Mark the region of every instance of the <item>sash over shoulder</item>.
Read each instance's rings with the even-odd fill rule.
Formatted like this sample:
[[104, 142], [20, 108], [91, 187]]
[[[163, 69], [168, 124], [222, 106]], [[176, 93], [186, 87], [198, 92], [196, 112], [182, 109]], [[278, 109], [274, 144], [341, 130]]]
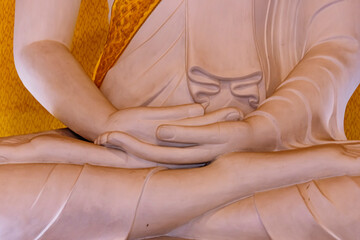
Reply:
[[115, 0], [111, 10], [111, 17], [108, 36], [104, 49], [95, 68], [93, 79], [96, 84], [99, 88], [108, 70], [112, 67], [141, 26], [161, 0]]

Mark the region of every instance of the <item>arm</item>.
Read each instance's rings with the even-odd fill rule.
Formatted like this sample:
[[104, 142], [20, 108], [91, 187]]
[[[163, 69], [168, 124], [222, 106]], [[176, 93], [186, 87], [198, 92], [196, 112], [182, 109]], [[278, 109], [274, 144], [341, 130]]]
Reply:
[[141, 168], [162, 167], [172, 169], [200, 167], [204, 164], [186, 165], [178, 165], [160, 164], [142, 159], [119, 150], [95, 145], [89, 142], [79, 140], [69, 136], [64, 136], [65, 132], [61, 131], [53, 131], [37, 135], [35, 134], [5, 138], [0, 144], [0, 165], [13, 164], [28, 164], [45, 163], [70, 164], [81, 165], [88, 164], [108, 167], [123, 168]]
[[[270, 145], [276, 141], [276, 145], [272, 144], [274, 149], [287, 149], [323, 143], [329, 141], [346, 139], [343, 128], [343, 122], [346, 105], [351, 95], [359, 83], [360, 77], [359, 67], [360, 63], [360, 29], [358, 16], [359, 2], [350, 0], [344, 1], [306, 1], [301, 2], [300, 7], [302, 11], [297, 24], [307, 27], [303, 29], [297, 26], [296, 30], [299, 47], [293, 51], [302, 50], [301, 59], [276, 90], [271, 97], [263, 102], [257, 111], [247, 116], [247, 120], [251, 125], [259, 146]], [[272, 130], [269, 128], [266, 135], [262, 126], [271, 126]], [[280, 46], [275, 51], [281, 52]], [[285, 57], [279, 54], [280, 58]]]
[[[346, 105], [360, 78], [359, 71], [355, 68], [360, 65], [358, 49], [358, 42], [347, 42], [333, 41], [331, 42], [323, 43], [311, 49], [270, 98], [263, 102], [259, 108], [248, 116], [246, 120], [251, 126], [253, 137], [257, 142], [257, 147], [262, 148], [270, 145], [274, 149], [288, 149], [319, 144], [330, 141], [339, 140], [346, 140], [343, 129], [343, 121]], [[268, 126], [266, 129], [262, 126]]]
[[[109, 131], [119, 131], [129, 133], [142, 140], [153, 143], [159, 142], [155, 136], [157, 126], [175, 120], [203, 115], [203, 107], [198, 104], [192, 104], [179, 106], [152, 108], [141, 107], [117, 110], [103, 95], [87, 75], [69, 51], [79, 7], [81, 0], [67, 0], [63, 1], [57, 0], [22, 0], [16, 2], [14, 45], [14, 54], [17, 71], [25, 86], [48, 111], [78, 134], [90, 140], [94, 140], [100, 134]], [[222, 115], [214, 120], [217, 121], [224, 118], [230, 112], [225, 110]]]
[[16, 67], [19, 75], [24, 84], [27, 88], [42, 105], [52, 114], [73, 130], [83, 136], [89, 139], [94, 139], [99, 133], [103, 132], [102, 128], [105, 124], [108, 116], [117, 111], [105, 97], [104, 97], [69, 51], [75, 25], [81, 0], [64, 0], [60, 1], [56, 0], [22, 0], [16, 2], [15, 24], [14, 31], [14, 54]]

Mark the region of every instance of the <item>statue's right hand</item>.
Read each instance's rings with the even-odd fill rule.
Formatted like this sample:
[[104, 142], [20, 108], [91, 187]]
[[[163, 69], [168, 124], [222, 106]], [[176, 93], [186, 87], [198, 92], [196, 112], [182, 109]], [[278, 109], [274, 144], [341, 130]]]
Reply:
[[[166, 107], [138, 107], [123, 109], [114, 113], [109, 116], [106, 124], [104, 133], [107, 132], [123, 132], [144, 142], [157, 145], [169, 145], [174, 146], [174, 144], [160, 141], [156, 135], [157, 128], [161, 125], [168, 124], [174, 124], [180, 121], [185, 125], [191, 125], [194, 120], [196, 124], [204, 125], [223, 121], [234, 120], [234, 116], [238, 118], [240, 117], [240, 113], [235, 108], [228, 108], [222, 109], [211, 115], [199, 123], [197, 117], [204, 115], [204, 110], [201, 104], [189, 104], [185, 105]], [[98, 138], [95, 143], [99, 141]]]

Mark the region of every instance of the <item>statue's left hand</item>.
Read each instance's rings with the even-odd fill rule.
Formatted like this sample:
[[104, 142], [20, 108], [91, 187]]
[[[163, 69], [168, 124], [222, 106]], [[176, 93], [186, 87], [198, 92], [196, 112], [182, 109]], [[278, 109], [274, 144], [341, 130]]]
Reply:
[[199, 104], [189, 104], [184, 105], [163, 107], [137, 107], [124, 109], [116, 111], [108, 117], [108, 120], [104, 126], [103, 132], [110, 132], [117, 131], [126, 133], [144, 142], [157, 145], [161, 145], [184, 146], [184, 144], [173, 144], [159, 141], [156, 134], [157, 128], [161, 125], [168, 124], [175, 125], [179, 124], [184, 125], [202, 125], [211, 124], [217, 122], [236, 120], [242, 117], [236, 108], [224, 108], [209, 114], [204, 118], [204, 108]]
[[[119, 132], [112, 132], [101, 135], [97, 140], [97, 144], [116, 146], [127, 152], [144, 159], [156, 162], [164, 163], [181, 164], [208, 162], [223, 154], [238, 151], [245, 151], [250, 148], [253, 143], [251, 139], [252, 135], [251, 127], [246, 121], [239, 121], [221, 122], [205, 125], [200, 125], [209, 114], [204, 116], [198, 117], [192, 119], [180, 121], [175, 125], [163, 125], [158, 128], [157, 135], [160, 140], [173, 143], [179, 143], [192, 144], [191, 146], [179, 148], [180, 147], [173, 147], [153, 145], [141, 141], [125, 133]], [[191, 126], [190, 123], [196, 124], [198, 120], [199, 125], [195, 125]]]

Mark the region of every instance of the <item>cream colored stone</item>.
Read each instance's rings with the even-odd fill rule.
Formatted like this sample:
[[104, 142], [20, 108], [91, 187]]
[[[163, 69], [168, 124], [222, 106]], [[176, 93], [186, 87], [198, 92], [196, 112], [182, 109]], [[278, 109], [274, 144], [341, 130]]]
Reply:
[[343, 1], [325, 0], [226, 0], [163, 0], [143, 25], [114, 66], [108, 73], [99, 92], [69, 51], [80, 0], [17, 0], [14, 39], [14, 54], [17, 70], [24, 84], [45, 108], [81, 136], [95, 143], [83, 141], [67, 130], [1, 139], [0, 149], [0, 239], [134, 239], [161, 236], [196, 239], [353, 239], [359, 236], [360, 207], [360, 142], [346, 140], [343, 129], [343, 120], [346, 103], [360, 81], [359, 18], [360, 2], [356, 0]]

